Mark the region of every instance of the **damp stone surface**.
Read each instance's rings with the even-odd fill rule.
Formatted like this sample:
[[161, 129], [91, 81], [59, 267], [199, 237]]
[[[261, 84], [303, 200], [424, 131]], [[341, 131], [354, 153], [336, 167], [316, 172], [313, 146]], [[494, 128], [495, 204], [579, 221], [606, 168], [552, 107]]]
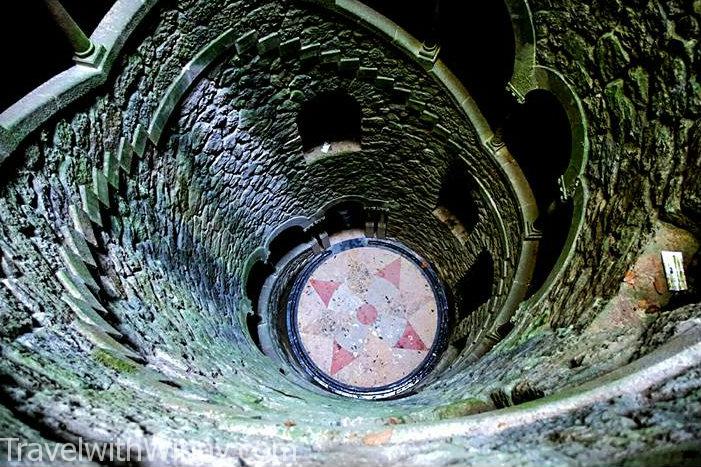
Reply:
[[[18, 441], [0, 442], [0, 465], [37, 465], [19, 454], [19, 443], [39, 443], [45, 455], [70, 446], [129, 446], [133, 464], [166, 466], [277, 465], [327, 466], [570, 465], [684, 465], [701, 458], [701, 295], [700, 291], [701, 181], [701, 3], [697, 0], [496, 0], [488, 2], [441, 2], [438, 21], [414, 2], [398, 2], [342, 0], [118, 0], [91, 35], [85, 55], [0, 114], [0, 435]], [[447, 301], [445, 340], [433, 363], [423, 366], [442, 334], [432, 319], [405, 319], [376, 333], [393, 337], [382, 352], [414, 352], [415, 362], [365, 379], [353, 368], [371, 354], [347, 332], [327, 337], [320, 349], [291, 342], [288, 293], [308, 262], [333, 251], [335, 233], [360, 230], [360, 238], [398, 243], [429, 264]], [[345, 309], [346, 319], [371, 334], [391, 314], [362, 291], [339, 295], [338, 289], [299, 282], [310, 302], [304, 326], [336, 299], [358, 303]], [[398, 288], [392, 258], [371, 254], [361, 279], [380, 284], [384, 294], [406, 292], [397, 305], [428, 297], [419, 267], [400, 261]], [[689, 290], [670, 292], [659, 251], [682, 252]], [[332, 388], [329, 383], [369, 385], [399, 382], [402, 392], [369, 400]], [[29, 68], [7, 62], [5, 77], [24, 77]], [[64, 461], [68, 465], [122, 465], [111, 461]], [[420, 286], [401, 289], [405, 268]], [[553, 108], [529, 110], [544, 95]], [[16, 37], [33, 34], [33, 18]], [[26, 56], [40, 66], [44, 57], [33, 51]], [[542, 122], [545, 130], [532, 132], [529, 122]], [[321, 264], [317, 279], [332, 282]], [[509, 128], [526, 129], [515, 139]], [[12, 38], [13, 49], [28, 42]], [[42, 53], [56, 45], [45, 40]]]

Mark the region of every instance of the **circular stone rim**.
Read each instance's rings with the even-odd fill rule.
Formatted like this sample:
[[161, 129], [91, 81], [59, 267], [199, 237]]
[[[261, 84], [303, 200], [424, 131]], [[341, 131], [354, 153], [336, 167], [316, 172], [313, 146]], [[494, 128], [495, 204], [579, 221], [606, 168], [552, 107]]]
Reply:
[[[286, 317], [288, 339], [293, 356], [305, 372], [316, 384], [333, 393], [350, 397], [372, 399], [387, 398], [397, 396], [420, 383], [436, 366], [447, 344], [449, 312], [448, 300], [443, 286], [433, 267], [428, 262], [400, 243], [384, 239], [355, 238], [334, 244], [304, 266], [294, 283], [289, 295]], [[302, 343], [297, 320], [299, 302], [302, 292], [308, 281], [319, 266], [332, 256], [348, 250], [367, 247], [374, 247], [394, 252], [413, 263], [421, 272], [431, 287], [436, 301], [437, 323], [435, 339], [424, 360], [408, 375], [392, 383], [382, 386], [367, 388], [345, 384], [329, 376], [314, 363]]]

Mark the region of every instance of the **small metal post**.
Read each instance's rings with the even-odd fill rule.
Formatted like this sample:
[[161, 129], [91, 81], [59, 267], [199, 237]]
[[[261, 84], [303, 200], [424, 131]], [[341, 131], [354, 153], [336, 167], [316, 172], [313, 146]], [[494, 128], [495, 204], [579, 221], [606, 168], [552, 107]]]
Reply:
[[44, 0], [50, 13], [58, 25], [63, 31], [69, 40], [75, 53], [76, 58], [80, 59], [84, 59], [90, 56], [95, 50], [95, 46], [85, 33], [81, 29], [62, 5], [59, 0]]

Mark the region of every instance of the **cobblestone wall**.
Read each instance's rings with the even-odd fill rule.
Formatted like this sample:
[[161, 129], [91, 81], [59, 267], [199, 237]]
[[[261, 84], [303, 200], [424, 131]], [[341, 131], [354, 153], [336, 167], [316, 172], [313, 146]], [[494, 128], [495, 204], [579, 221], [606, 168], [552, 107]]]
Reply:
[[[475, 130], [447, 93], [422, 67], [370, 32], [320, 7], [293, 0], [253, 2], [183, 0], [160, 3], [130, 41], [113, 77], [102, 88], [71, 106], [36, 132], [4, 166], [0, 191], [0, 336], [2, 340], [0, 434], [61, 443], [86, 437], [95, 442], [129, 441], [142, 446], [158, 437], [201, 450], [214, 437], [223, 444], [261, 446], [273, 441], [296, 448], [301, 459], [310, 464], [331, 464], [350, 455], [342, 445], [351, 444], [359, 464], [403, 462], [440, 465], [469, 460], [514, 462], [514, 452], [530, 454], [517, 460], [533, 463], [600, 462], [639, 456], [642, 452], [700, 439], [692, 421], [698, 405], [697, 369], [651, 389], [473, 439], [463, 436], [389, 447], [394, 426], [416, 427], [421, 437], [448, 427], [439, 423], [543, 397], [596, 378], [652, 351], [696, 325], [699, 307], [659, 312], [646, 335], [622, 326], [584, 332], [614, 293], [653, 231], [659, 217], [697, 233], [699, 214], [699, 115], [698, 2], [612, 1], [594, 3], [531, 1], [538, 38], [539, 62], [561, 71], [580, 94], [590, 123], [591, 161], [586, 173], [592, 194], [583, 231], [572, 262], [541, 307], [516, 316], [532, 324], [530, 332], [507, 341], [474, 365], [449, 368], [442, 378], [415, 395], [397, 401], [366, 403], [310, 392], [288, 380], [260, 354], [247, 335], [242, 280], [246, 260], [278, 224], [295, 215], [311, 216], [333, 198], [361, 193], [391, 206], [389, 232], [431, 260], [452, 287], [483, 247], [493, 252], [505, 283], [511, 282], [523, 232], [515, 197]], [[363, 113], [361, 151], [306, 161], [294, 122], [301, 102], [322, 91], [342, 88], [359, 102]], [[445, 170], [461, 155], [470, 169], [490, 180], [489, 189], [509, 230], [504, 239], [491, 212], [482, 205], [475, 243], [465, 248], [433, 214]], [[179, 102], [163, 99], [191, 74], [198, 76]], [[195, 67], [214, 52], [223, 54], [204, 73]], [[468, 322], [473, 327], [490, 323], [486, 308]]]

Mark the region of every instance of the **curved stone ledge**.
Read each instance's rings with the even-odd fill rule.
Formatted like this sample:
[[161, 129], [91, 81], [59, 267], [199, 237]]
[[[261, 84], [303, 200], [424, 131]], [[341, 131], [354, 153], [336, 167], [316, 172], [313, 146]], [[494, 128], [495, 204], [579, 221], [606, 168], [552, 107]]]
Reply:
[[[382, 444], [399, 444], [441, 440], [456, 437], [487, 436], [552, 418], [628, 394], [641, 394], [650, 388], [685, 372], [701, 363], [701, 328], [697, 325], [648, 355], [606, 375], [579, 386], [540, 400], [500, 410], [443, 422], [430, 423], [419, 427], [408, 425], [397, 425]], [[377, 432], [367, 432], [365, 436]]]
[[173, 111], [200, 76], [223, 53], [235, 46], [240, 50], [241, 39], [236, 36], [233, 30], [229, 29], [202, 49], [191, 62], [184, 67], [181, 73], [166, 91], [154, 115], [148, 128], [149, 138], [153, 144], [157, 145], [169, 118]]
[[536, 66], [536, 36], [530, 7], [526, 0], [505, 0], [506, 5], [511, 17], [512, 28], [514, 32], [515, 46], [515, 56], [514, 71], [510, 81], [508, 87], [514, 95], [520, 102], [524, 102], [526, 94], [532, 90], [532, 85], [534, 78], [534, 70]]
[[[1, 429], [22, 432], [26, 425], [54, 441], [134, 442], [141, 447], [156, 441], [178, 443], [197, 457], [212, 439], [237, 446], [259, 446], [276, 442], [299, 450], [299, 465], [334, 465], [341, 461], [446, 465], [487, 460], [545, 464], [548, 456], [563, 462], [616, 461], [651, 447], [671, 447], [680, 436], [699, 437], [694, 417], [701, 356], [698, 308], [645, 312], [644, 319], [657, 319], [637, 341], [638, 322], [623, 325], [579, 299], [581, 287], [601, 290], [600, 280], [619, 281], [617, 268], [631, 265], [627, 258], [612, 258], [625, 246], [634, 256], [634, 237], [612, 252], [607, 239], [622, 232], [608, 217], [584, 216], [600, 200], [620, 210], [621, 221], [642, 230], [648, 216], [637, 216], [616, 199], [632, 197], [636, 174], [646, 178], [645, 167], [620, 171], [621, 184], [605, 192], [596, 177], [621, 160], [620, 153], [598, 152], [585, 183], [582, 172], [588, 151], [581, 103], [558, 72], [532, 64], [533, 83], [552, 92], [566, 106], [576, 144], [562, 186], [575, 208], [565, 250], [543, 288], [510, 317], [519, 302], [539, 233], [527, 219], [538, 214], [517, 182], [522, 175], [498, 136], [493, 134], [444, 64], [415, 57], [416, 45], [387, 47], [405, 42], [401, 30], [363, 25], [363, 21], [289, 3], [290, 11], [270, 0], [273, 21], [262, 8], [225, 41], [231, 59], [203, 74], [212, 39], [244, 16], [198, 12], [214, 3], [197, 0], [197, 15], [166, 5], [157, 25], [129, 52], [130, 68], [120, 75], [94, 103], [83, 101], [40, 126], [21, 148], [26, 155], [8, 181], [2, 205], [3, 230], [0, 301], [9, 312], [7, 340], [2, 343]], [[264, 337], [256, 349], [245, 284], [254, 263], [280, 257], [296, 235], [273, 241], [292, 225], [312, 234], [322, 228], [323, 210], [342, 194], [359, 192], [387, 200], [391, 233], [428, 232], [407, 238], [423, 248], [448, 252], [442, 265], [456, 284], [482, 248], [489, 258], [476, 264], [490, 272], [491, 296], [467, 318], [436, 381], [404, 399], [372, 404], [352, 403], [296, 381], [258, 351], [277, 347]], [[299, 101], [336, 85], [343, 76], [367, 113], [360, 128], [368, 131], [367, 153], [305, 163], [293, 125]], [[473, 239], [464, 256], [447, 225], [422, 218], [447, 183], [445, 173], [465, 170], [464, 183], [477, 211]], [[547, 326], [548, 312], [574, 315], [598, 314], [606, 329]], [[251, 147], [213, 148], [243, 120], [243, 130], [279, 123], [272, 131], [246, 131]], [[481, 185], [472, 183], [460, 157], [489, 174]], [[218, 26], [207, 37], [187, 35], [203, 18]], [[284, 78], [264, 92], [255, 77], [280, 74]], [[141, 69], [139, 61], [159, 60], [164, 50], [172, 60], [160, 67]], [[256, 111], [272, 95], [286, 113]], [[603, 251], [595, 279], [581, 264]], [[219, 91], [249, 87], [255, 90], [245, 99]], [[250, 31], [290, 19], [291, 29]], [[663, 167], [665, 153], [649, 153], [652, 167]], [[255, 459], [234, 456], [214, 462], [256, 463]], [[334, 42], [342, 33], [357, 39], [355, 46]], [[175, 28], [184, 40], [161, 46]], [[555, 295], [571, 294], [569, 305], [549, 301]], [[590, 243], [572, 248], [582, 230]], [[393, 120], [384, 128], [382, 114], [389, 107]], [[290, 85], [300, 73], [311, 76], [310, 81]], [[355, 185], [346, 171], [368, 177]], [[218, 127], [216, 122], [225, 112], [232, 122]], [[585, 106], [608, 104], [588, 96]], [[653, 354], [621, 367], [655, 347]], [[182, 461], [201, 466], [202, 456]], [[322, 33], [303, 36], [309, 25]], [[172, 459], [156, 458], [153, 464], [173, 463]], [[213, 164], [221, 158], [241, 165]], [[492, 350], [508, 332], [513, 337]], [[336, 8], [336, 2], [326, 1], [319, 6]], [[387, 138], [371, 141], [384, 130]]]
[[556, 261], [557, 262], [539, 290], [534, 293], [531, 297], [520, 305], [520, 310], [528, 310], [538, 305], [549, 293], [557, 282], [564, 271], [570, 263], [575, 253], [575, 248], [581, 232], [584, 226], [586, 209], [589, 198], [589, 191], [586, 183], [583, 177], [575, 186], [575, 190], [572, 196], [573, 202], [573, 220], [568, 233], [562, 252]]
[[[110, 161], [106, 166], [106, 174], [93, 169], [93, 187], [79, 186], [83, 207], [76, 209], [98, 226], [102, 226], [101, 204], [109, 208], [108, 182], [113, 188], [119, 184], [115, 160], [128, 175], [132, 164], [132, 154], [143, 155], [148, 137], [152, 142], [157, 143], [168, 119], [177, 104], [200, 75], [220, 55], [235, 46], [239, 55], [257, 47], [257, 53], [266, 54], [278, 48], [282, 54], [293, 54], [299, 44], [297, 39], [281, 44], [276, 34], [269, 35], [259, 41], [254, 30], [235, 39], [232, 30], [228, 30], [201, 50], [171, 85], [162, 99], [147, 132], [138, 124], [129, 145], [123, 137], [116, 158], [105, 155]], [[533, 198], [524, 176], [502, 144], [495, 142], [493, 133], [468, 93], [451, 72], [439, 60], [430, 71], [437, 81], [447, 88], [455, 101], [463, 110], [476, 129], [488, 154], [496, 153], [506, 179], [514, 182], [514, 190], [521, 205], [526, 235], [532, 241], [531, 227], [537, 215]], [[125, 39], [123, 31], [132, 31], [148, 10], [145, 3], [134, 4], [127, 2], [118, 4], [96, 32], [95, 37], [108, 47], [107, 60], [97, 71], [87, 72], [103, 80]], [[335, 2], [321, 2], [324, 6], [333, 8], [384, 35], [415, 60], [422, 64], [420, 43], [396, 25], [354, 0]], [[449, 132], [437, 122], [437, 117], [425, 109], [424, 104], [411, 99], [411, 91], [397, 86], [394, 79], [363, 72], [363, 67], [358, 64], [356, 68], [359, 76], [373, 79], [377, 87], [400, 91], [408, 107], [421, 112], [421, 119], [446, 138]], [[299, 48], [303, 60], [317, 58], [323, 63], [350, 61], [355, 59], [341, 57], [335, 51], [321, 51], [312, 44]], [[78, 261], [70, 261], [69, 267], [72, 271], [72, 283], [79, 282], [83, 285], [95, 285], [84, 264]], [[527, 277], [532, 269], [532, 260], [522, 258], [514, 283], [521, 289], [527, 287]], [[501, 324], [507, 321], [523, 294], [522, 290], [514, 295], [510, 295], [507, 306], [499, 313]], [[94, 302], [92, 295], [87, 288], [79, 298]], [[522, 252], [531, 257], [535, 249], [526, 247]], [[76, 85], [77, 95], [90, 90]], [[505, 251], [510, 251], [508, 238], [504, 232]], [[448, 139], [460, 151], [460, 142]], [[115, 18], [124, 18], [120, 24], [115, 24]], [[52, 109], [53, 113], [66, 104]], [[58, 79], [65, 81], [65, 76], [59, 75]], [[44, 115], [40, 111], [29, 115]], [[38, 126], [42, 122], [38, 120], [32, 124]], [[506, 231], [501, 221], [501, 230]], [[133, 10], [129, 16], [129, 6]]]
[[528, 94], [533, 91], [540, 89], [551, 92], [565, 109], [569, 121], [572, 140], [572, 148], [569, 157], [569, 165], [559, 181], [563, 200], [573, 199], [575, 209], [573, 219], [565, 245], [553, 269], [539, 290], [526, 302], [520, 306], [524, 310], [537, 306], [548, 294], [563, 272], [574, 252], [579, 235], [583, 227], [585, 210], [588, 202], [588, 192], [584, 173], [588, 162], [589, 152], [589, 139], [586, 116], [580, 99], [565, 77], [554, 69], [538, 65], [537, 60], [537, 39], [531, 10], [527, 0], [505, 0], [511, 18], [515, 42], [515, 57], [514, 72], [507, 87], [518, 101], [524, 103]]

